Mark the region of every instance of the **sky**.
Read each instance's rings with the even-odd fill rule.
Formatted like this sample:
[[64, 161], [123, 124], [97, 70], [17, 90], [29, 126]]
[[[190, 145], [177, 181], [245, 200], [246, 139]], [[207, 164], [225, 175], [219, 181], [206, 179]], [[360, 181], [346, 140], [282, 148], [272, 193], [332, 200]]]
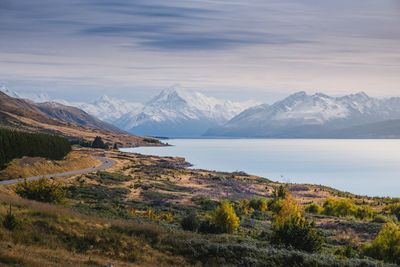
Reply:
[[48, 93], [51, 97], [79, 101], [87, 101], [104, 94], [139, 101], [148, 99], [160, 90], [176, 84], [213, 96], [235, 100], [254, 99], [265, 102], [271, 102], [296, 91], [319, 92], [334, 95], [341, 95], [363, 91], [372, 96], [400, 96], [400, 0], [211, 0], [160, 1], [152, 0], [0, 0], [0, 83], [20, 93]]

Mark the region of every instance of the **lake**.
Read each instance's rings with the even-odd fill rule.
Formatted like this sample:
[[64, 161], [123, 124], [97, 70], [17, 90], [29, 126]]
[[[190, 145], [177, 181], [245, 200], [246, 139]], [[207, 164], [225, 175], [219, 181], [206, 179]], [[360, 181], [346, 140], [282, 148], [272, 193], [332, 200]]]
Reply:
[[275, 181], [297, 183], [306, 183], [319, 184], [362, 195], [400, 197], [400, 140], [350, 140], [298, 139], [171, 139], [166, 141], [173, 146], [165, 147], [152, 147], [124, 148], [120, 151], [141, 153], [146, 155], [173, 156], [185, 157], [196, 168], [224, 171], [244, 171], [248, 173], [258, 175]]

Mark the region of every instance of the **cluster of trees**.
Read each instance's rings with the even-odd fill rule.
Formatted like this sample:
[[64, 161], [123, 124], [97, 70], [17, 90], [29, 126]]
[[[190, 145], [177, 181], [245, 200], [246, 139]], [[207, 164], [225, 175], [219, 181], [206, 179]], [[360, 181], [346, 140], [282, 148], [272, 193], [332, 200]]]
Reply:
[[[88, 141], [86, 141], [83, 139], [75, 140], [71, 140], [71, 144], [74, 145], [78, 145], [82, 147], [96, 148], [105, 149], [109, 149], [109, 145], [105, 143], [104, 142], [100, 136], [96, 136], [94, 140], [92, 142]], [[117, 147], [116, 143], [114, 146], [114, 149], [118, 148]]]
[[13, 159], [25, 156], [36, 157], [42, 157], [55, 160], [59, 160], [65, 157], [71, 150], [71, 146], [68, 140], [62, 137], [47, 134], [37, 133], [30, 133], [0, 128], [0, 169], [4, 167], [6, 163], [7, 163]]

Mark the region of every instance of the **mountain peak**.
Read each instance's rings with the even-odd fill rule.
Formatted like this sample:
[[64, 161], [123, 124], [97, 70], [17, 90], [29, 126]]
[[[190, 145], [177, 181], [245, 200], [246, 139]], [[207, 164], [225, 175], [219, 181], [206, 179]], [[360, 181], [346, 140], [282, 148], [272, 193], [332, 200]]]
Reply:
[[15, 98], [20, 98], [19, 94], [11, 90], [4, 85], [0, 85], [0, 91], [9, 96]]

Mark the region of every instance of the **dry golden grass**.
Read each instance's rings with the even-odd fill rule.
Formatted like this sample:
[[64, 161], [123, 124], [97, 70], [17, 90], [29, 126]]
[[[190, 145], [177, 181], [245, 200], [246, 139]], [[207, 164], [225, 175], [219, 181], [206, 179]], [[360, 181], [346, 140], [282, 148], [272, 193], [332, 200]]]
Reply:
[[115, 220], [83, 215], [68, 208], [24, 199], [11, 195], [0, 193], [0, 218], [4, 217], [10, 204], [19, 223], [15, 229], [11, 231], [6, 229], [0, 225], [0, 266], [106, 266], [110, 263], [114, 266], [188, 266], [187, 262], [181, 257], [154, 248], [144, 236], [159, 238], [168, 234], [155, 225], [149, 224], [139, 224], [122, 220]]
[[101, 162], [93, 157], [92, 155], [78, 151], [73, 151], [68, 154], [64, 160], [56, 161], [37, 157], [33, 158], [25, 157], [21, 159], [16, 159], [10, 162], [6, 169], [0, 171], [0, 179], [3, 180], [8, 179], [23, 178], [41, 175], [57, 173], [88, 168], [99, 165]]

